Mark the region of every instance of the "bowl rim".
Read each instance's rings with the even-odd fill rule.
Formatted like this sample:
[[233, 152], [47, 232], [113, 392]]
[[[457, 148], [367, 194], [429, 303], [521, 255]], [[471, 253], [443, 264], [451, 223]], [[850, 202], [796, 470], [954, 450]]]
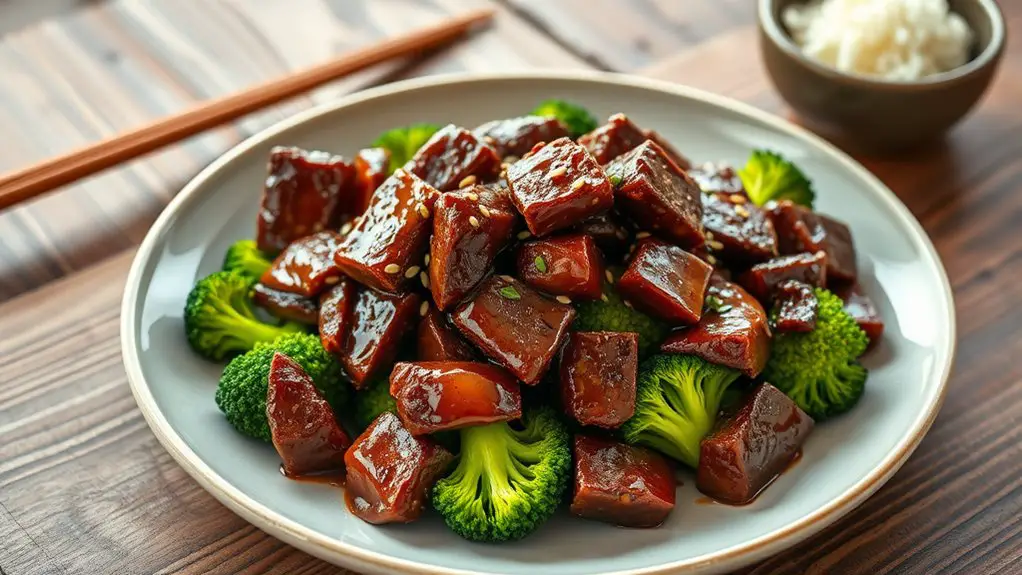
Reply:
[[[846, 73], [806, 55], [790, 36], [780, 21], [780, 15], [774, 16], [774, 8], [780, 0], [759, 0], [757, 21], [760, 28], [769, 39], [771, 43], [787, 55], [815, 73], [833, 80], [876, 90], [923, 91], [940, 86], [957, 84], [971, 77], [997, 62], [1005, 48], [1007, 35], [1005, 18], [1001, 9], [996, 0], [972, 0], [982, 7], [991, 24], [991, 40], [981, 53], [964, 64], [953, 69], [924, 77], [917, 80], [887, 80], [869, 76]], [[808, 0], [795, 0], [804, 3]]]
[[175, 461], [206, 491], [245, 520], [281, 540], [325, 560], [372, 572], [394, 572], [419, 575], [482, 575], [486, 572], [449, 568], [388, 556], [328, 537], [266, 507], [214, 472], [185, 442], [161, 412], [143, 374], [139, 354], [139, 340], [135, 328], [140, 319], [139, 298], [143, 278], [156, 250], [183, 207], [200, 199], [209, 181], [243, 154], [263, 145], [281, 133], [346, 107], [379, 97], [437, 86], [492, 82], [562, 80], [583, 83], [634, 87], [688, 99], [746, 115], [825, 153], [868, 185], [876, 197], [912, 234], [941, 285], [947, 314], [944, 320], [949, 329], [945, 342], [937, 342], [937, 352], [944, 362], [934, 374], [938, 386], [931, 402], [915, 416], [907, 433], [872, 471], [826, 505], [780, 529], [742, 544], [699, 556], [652, 566], [617, 571], [603, 575], [661, 575], [703, 572], [737, 568], [766, 558], [811, 536], [851, 511], [889, 480], [914, 451], [931, 426], [944, 402], [957, 348], [955, 308], [950, 283], [938, 253], [922, 227], [900, 200], [876, 176], [843, 152], [821, 138], [772, 114], [732, 99], [682, 85], [632, 75], [583, 70], [546, 70], [502, 73], [451, 73], [405, 80], [357, 92], [295, 114], [252, 135], [217, 158], [191, 179], [163, 210], [139, 246], [126, 279], [120, 322], [122, 355], [130, 389], [150, 429]]

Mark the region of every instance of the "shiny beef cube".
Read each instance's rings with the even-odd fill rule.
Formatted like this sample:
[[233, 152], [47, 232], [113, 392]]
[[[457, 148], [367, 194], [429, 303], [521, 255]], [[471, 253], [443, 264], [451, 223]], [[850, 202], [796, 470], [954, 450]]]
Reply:
[[578, 143], [585, 147], [601, 165], [605, 165], [620, 156], [634, 149], [647, 140], [651, 140], [665, 151], [669, 158], [682, 169], [689, 169], [690, 161], [679, 152], [659, 134], [651, 130], [645, 130], [636, 125], [624, 114], [618, 113], [608, 118], [608, 123], [579, 138]]
[[261, 204], [257, 220], [257, 247], [267, 254], [277, 254], [295, 240], [313, 233], [337, 228], [342, 223], [358, 215], [354, 192], [355, 182], [354, 166], [342, 157], [319, 151], [309, 151], [293, 147], [274, 147], [271, 151]]
[[767, 315], [761, 303], [740, 286], [724, 279], [721, 275], [715, 273], [711, 278], [706, 294], [707, 298], [713, 297], [718, 304], [715, 309], [705, 309], [698, 324], [673, 332], [661, 346], [661, 351], [665, 353], [678, 353], [695, 355], [709, 362], [722, 365], [739, 370], [749, 377], [756, 377], [764, 368], [769, 358], [771, 338]]
[[765, 262], [754, 265], [739, 276], [738, 282], [762, 302], [769, 305], [779, 285], [787, 280], [796, 280], [810, 286], [822, 287], [826, 285], [828, 257], [822, 250], [815, 253], [803, 253], [775, 258]]
[[335, 356], [340, 357], [344, 349], [347, 338], [352, 328], [353, 309], [357, 299], [358, 285], [352, 279], [342, 276], [337, 283], [320, 296], [318, 316], [318, 325], [320, 338], [324, 349]]
[[864, 292], [859, 284], [854, 284], [842, 287], [837, 293], [844, 302], [844, 310], [855, 319], [858, 324], [866, 333], [870, 341], [870, 348], [876, 345], [882, 337], [884, 329], [884, 322], [873, 301]]
[[697, 487], [701, 492], [722, 503], [741, 505], [749, 503], [786, 468], [798, 454], [814, 426], [813, 420], [782, 392], [767, 383], [758, 386], [743, 402], [740, 408], [711, 434], [702, 440], [697, 475]]
[[518, 212], [523, 215], [530, 232], [537, 236], [546, 235], [554, 231], [578, 224], [590, 217], [611, 208], [614, 201], [613, 189], [604, 171], [583, 148], [567, 138], [562, 138], [547, 144], [534, 153], [509, 166], [506, 173], [506, 179], [512, 200]]
[[780, 254], [791, 255], [807, 252], [825, 251], [827, 255], [827, 282], [854, 282], [857, 277], [856, 255], [850, 230], [845, 224], [787, 200], [767, 203], [767, 210], [778, 235]]
[[711, 194], [704, 193], [702, 204], [703, 211], [702, 220], [707, 239], [707, 246], [713, 250], [714, 255], [729, 262], [741, 264], [751, 264], [767, 260], [778, 255], [777, 239], [772, 222], [761, 208], [745, 200], [745, 195]]
[[482, 183], [494, 180], [501, 171], [501, 158], [493, 147], [463, 128], [450, 124], [436, 132], [416, 153], [403, 169], [414, 174], [442, 192], [451, 191], [463, 186], [466, 179]]
[[664, 457], [650, 450], [605, 439], [576, 434], [574, 441], [575, 474], [573, 496], [570, 509], [573, 515], [626, 527], [649, 528], [658, 526], [666, 520], [675, 505], [676, 481], [672, 467]]
[[390, 152], [385, 148], [370, 148], [359, 151], [354, 160], [355, 180], [357, 193], [356, 214], [360, 215], [368, 208], [375, 190], [385, 181], [389, 174]]
[[252, 300], [254, 304], [264, 309], [271, 315], [279, 319], [314, 325], [318, 324], [318, 303], [316, 299], [303, 297], [293, 293], [273, 289], [260, 283], [256, 283], [252, 289]]
[[345, 454], [346, 479], [345, 484], [345, 498], [350, 511], [365, 522], [376, 524], [412, 522], [419, 517], [425, 504], [428, 491], [443, 474], [453, 460], [452, 454], [429, 438], [413, 436], [403, 425], [398, 416], [391, 412], [384, 412], [359, 436]]
[[778, 286], [775, 296], [775, 304], [776, 316], [774, 320], [774, 329], [779, 332], [810, 332], [815, 329], [819, 303], [812, 287], [802, 282], [794, 280], [787, 280]]
[[276, 257], [271, 266], [260, 278], [260, 283], [269, 288], [281, 291], [293, 293], [306, 298], [316, 297], [329, 286], [339, 281], [342, 274], [333, 259], [333, 253], [340, 240], [340, 235], [333, 231], [323, 231], [296, 240], [290, 244]]
[[626, 154], [619, 157], [607, 166], [607, 173], [620, 181], [615, 190], [616, 205], [639, 226], [673, 243], [685, 248], [696, 248], [704, 243], [701, 194], [697, 186], [679, 166], [654, 142], [647, 141]]
[[551, 294], [591, 300], [600, 299], [604, 274], [604, 269], [600, 252], [592, 238], [581, 234], [546, 237], [521, 244], [517, 254], [517, 275], [522, 281], [539, 290]]
[[627, 227], [622, 224], [618, 216], [612, 211], [607, 211], [587, 219], [574, 228], [575, 232], [591, 236], [599, 248], [609, 256], [617, 256], [625, 253], [628, 249], [630, 233]]
[[691, 161], [684, 155], [677, 150], [673, 145], [657, 132], [650, 129], [644, 130], [647, 138], [661, 147], [674, 162], [683, 170], [689, 170], [691, 167]]
[[522, 413], [522, 401], [519, 383], [511, 373], [495, 365], [475, 362], [440, 361], [436, 362], [402, 362], [395, 365], [390, 377], [390, 393], [396, 399], [397, 412], [405, 426], [413, 435], [421, 435], [502, 421], [507, 421], [520, 418]]
[[713, 268], [702, 260], [680, 248], [652, 238], [641, 241], [628, 268], [618, 281], [617, 288], [622, 297], [637, 309], [654, 317], [675, 325], [689, 325], [698, 323], [701, 316], [705, 293]]
[[526, 384], [535, 385], [541, 380], [566, 337], [576, 311], [570, 306], [548, 299], [518, 280], [505, 276], [493, 276], [484, 281], [473, 298], [459, 306], [452, 315], [452, 321], [462, 334], [489, 358], [506, 368]]
[[[692, 167], [687, 170], [688, 175], [696, 182], [702, 192], [708, 194], [724, 194], [729, 196], [736, 195], [747, 198], [743, 183], [735, 169], [731, 166], [708, 163], [699, 166]], [[733, 200], [741, 201], [734, 197]]]
[[429, 306], [426, 316], [419, 322], [417, 337], [417, 358], [421, 361], [472, 361], [476, 359], [476, 354], [474, 350], [449, 323], [445, 315], [433, 306]]
[[497, 193], [479, 185], [443, 194], [434, 206], [433, 234], [430, 243], [429, 286], [437, 306], [445, 310], [459, 303], [491, 270], [494, 258], [510, 242], [517, 218], [513, 209], [505, 210], [499, 208], [500, 198]]
[[611, 429], [619, 427], [634, 414], [638, 363], [638, 334], [614, 332], [571, 332], [560, 359], [560, 386], [562, 403], [567, 414], [583, 425], [592, 425]]
[[334, 254], [335, 263], [345, 274], [365, 285], [384, 292], [397, 293], [404, 291], [408, 284], [417, 278], [427, 248], [432, 227], [433, 207], [441, 193], [414, 175], [399, 169], [375, 191], [368, 209], [358, 220], [354, 228], [339, 244]]
[[341, 358], [343, 365], [359, 390], [373, 378], [386, 372], [396, 357], [403, 338], [414, 328], [419, 316], [420, 298], [417, 294], [390, 295], [363, 288], [359, 292], [353, 308], [350, 329]]
[[273, 444], [282, 460], [285, 474], [289, 476], [298, 476], [343, 469], [345, 452], [352, 441], [338, 424], [332, 409], [315, 385], [312, 379], [299, 364], [287, 356], [278, 352], [272, 358], [269, 371], [266, 411]]
[[488, 122], [473, 130], [473, 134], [482, 141], [494, 147], [499, 157], [503, 158], [512, 157], [520, 158], [530, 151], [535, 145], [570, 136], [568, 129], [560, 121], [553, 117], [531, 116], [520, 117]]

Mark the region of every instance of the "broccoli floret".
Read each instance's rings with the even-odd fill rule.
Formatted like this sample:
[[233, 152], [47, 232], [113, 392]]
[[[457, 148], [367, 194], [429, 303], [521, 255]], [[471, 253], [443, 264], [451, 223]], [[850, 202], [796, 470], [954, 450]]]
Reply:
[[230, 246], [226, 253], [222, 267], [223, 271], [237, 271], [248, 278], [254, 284], [272, 264], [271, 259], [258, 249], [255, 240], [239, 240]]
[[531, 115], [557, 118], [567, 127], [572, 137], [576, 138], [597, 128], [597, 120], [588, 110], [576, 104], [558, 99], [551, 99], [542, 102], [532, 111]]
[[187, 297], [184, 313], [184, 321], [187, 339], [190, 345], [197, 353], [210, 360], [219, 361], [230, 355], [250, 350], [258, 343], [271, 341], [285, 334], [305, 331], [302, 325], [293, 322], [277, 325], [262, 322], [255, 315], [249, 298], [250, 284], [249, 278], [237, 271], [230, 272], [220, 271], [204, 278], [195, 285]]
[[389, 173], [392, 173], [407, 163], [415, 154], [441, 127], [434, 124], [421, 123], [392, 129], [383, 133], [374, 141], [373, 146], [387, 149], [390, 153]]
[[342, 413], [348, 402], [349, 386], [342, 376], [342, 369], [338, 361], [324, 349], [318, 336], [311, 334], [288, 334], [274, 341], [256, 345], [254, 349], [232, 360], [223, 371], [215, 395], [216, 404], [225, 415], [228, 421], [242, 434], [269, 442], [271, 438], [266, 411], [266, 403], [270, 365], [275, 352], [283, 353], [298, 363], [312, 379], [334, 410], [335, 414]]
[[656, 355], [642, 363], [637, 378], [637, 392], [635, 413], [621, 428], [627, 443], [646, 445], [694, 468], [698, 465], [701, 440], [709, 433], [716, 421], [723, 396], [728, 387], [741, 375], [738, 371], [710, 363], [693, 355]]
[[527, 412], [521, 424], [502, 422], [460, 430], [461, 450], [454, 470], [434, 486], [432, 500], [434, 506], [451, 529], [466, 539], [487, 542], [495, 542], [519, 539], [534, 531], [554, 513], [568, 484], [571, 473], [570, 435], [552, 408], [542, 408]]
[[580, 301], [575, 304], [577, 314], [572, 327], [577, 331], [595, 331], [634, 332], [639, 335], [639, 355], [642, 359], [655, 352], [666, 337], [670, 329], [668, 325], [631, 307], [627, 306], [612, 285], [604, 281], [603, 290], [606, 300]]
[[868, 371], [855, 360], [865, 352], [869, 341], [866, 334], [843, 308], [842, 299], [825, 289], [816, 287], [815, 293], [818, 300], [818, 310], [815, 330], [804, 333], [778, 333], [774, 338], [771, 354], [762, 377], [784, 392], [796, 402], [802, 410], [818, 421], [846, 412], [856, 404], [863, 394]]
[[751, 201], [758, 205], [764, 205], [769, 201], [787, 199], [812, 209], [815, 195], [811, 182], [798, 167], [776, 152], [765, 150], [754, 150], [743, 169], [738, 170], [738, 174]]
[[370, 382], [366, 388], [356, 392], [353, 400], [354, 408], [353, 422], [358, 426], [357, 431], [361, 433], [381, 414], [388, 411], [396, 413], [396, 401], [390, 394], [390, 387], [389, 380], [384, 377]]

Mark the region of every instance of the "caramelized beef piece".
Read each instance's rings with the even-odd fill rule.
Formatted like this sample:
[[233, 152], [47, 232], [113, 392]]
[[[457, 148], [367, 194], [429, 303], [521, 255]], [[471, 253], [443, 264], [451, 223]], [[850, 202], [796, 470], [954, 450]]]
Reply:
[[480, 183], [490, 181], [497, 177], [501, 169], [501, 158], [493, 147], [481, 141], [472, 133], [451, 124], [437, 131], [416, 153], [404, 167], [408, 171], [414, 174], [442, 192], [458, 189], [466, 178], [473, 177]]
[[428, 490], [442, 475], [453, 459], [452, 454], [428, 438], [413, 436], [403, 425], [398, 416], [390, 412], [384, 412], [357, 438], [344, 457], [346, 471], [345, 496], [349, 510], [360, 519], [373, 524], [396, 523], [408, 523], [418, 518], [424, 506]]
[[578, 516], [628, 527], [655, 527], [664, 522], [674, 507], [676, 483], [673, 470], [665, 458], [650, 450], [595, 437], [576, 435], [574, 441], [575, 476], [571, 512]]
[[613, 211], [608, 211], [589, 218], [574, 228], [576, 232], [591, 236], [601, 250], [609, 255], [615, 256], [625, 253], [629, 245], [628, 241], [630, 235], [629, 231], [619, 220]]
[[856, 255], [850, 230], [846, 225], [833, 219], [787, 200], [767, 204], [768, 213], [773, 222], [778, 237], [781, 254], [789, 255], [810, 252], [824, 251], [827, 255], [827, 278], [829, 282], [854, 282], [857, 277]]
[[288, 246], [292, 241], [310, 234], [336, 228], [360, 213], [356, 204], [354, 167], [342, 157], [319, 151], [308, 151], [293, 147], [274, 147], [271, 151], [261, 204], [257, 220], [257, 247], [265, 253], [276, 254]]
[[370, 379], [383, 373], [395, 359], [403, 337], [413, 329], [419, 316], [420, 297], [414, 293], [403, 295], [384, 294], [363, 288], [358, 294], [352, 312], [350, 331], [341, 358], [346, 371], [353, 380], [356, 388], [361, 389]]
[[522, 413], [521, 392], [516, 378], [503, 368], [490, 364], [473, 362], [441, 361], [435, 362], [396, 363], [390, 377], [390, 393], [396, 399], [397, 412], [406, 427], [414, 436], [520, 418]]
[[496, 150], [499, 157], [504, 158], [510, 156], [521, 158], [537, 144], [548, 142], [570, 135], [566, 127], [556, 118], [536, 116], [526, 116], [488, 122], [476, 128], [473, 133], [476, 137], [493, 146]]
[[604, 271], [601, 255], [592, 238], [581, 234], [550, 237], [527, 242], [520, 247], [517, 254], [517, 274], [519, 278], [533, 287], [547, 293], [593, 300], [600, 298]]
[[368, 207], [375, 191], [387, 177], [389, 173], [390, 151], [384, 148], [371, 148], [360, 150], [355, 157], [354, 164], [357, 191], [356, 214], [361, 215]]
[[345, 451], [351, 443], [350, 439], [337, 423], [333, 410], [316, 387], [312, 379], [299, 364], [284, 354], [275, 353], [270, 364], [266, 405], [266, 411], [273, 444], [282, 460], [285, 473], [291, 477], [339, 469], [343, 468]]
[[810, 286], [823, 287], [826, 283], [828, 258], [825, 252], [821, 251], [814, 253], [804, 253], [776, 258], [766, 262], [755, 265], [739, 276], [738, 282], [758, 299], [767, 304], [771, 301], [779, 285], [788, 280], [796, 280]]
[[760, 385], [746, 398], [738, 411], [701, 442], [700, 457], [697, 472], [697, 486], [700, 491], [721, 502], [738, 505], [749, 503], [796, 457], [814, 425], [813, 420], [782, 392], [767, 383]]
[[520, 281], [506, 276], [494, 276], [485, 280], [473, 298], [457, 308], [451, 317], [454, 325], [488, 357], [509, 370], [526, 384], [535, 385], [540, 381], [565, 338], [575, 315], [573, 307], [546, 298]]
[[417, 275], [427, 248], [432, 225], [431, 219], [435, 202], [440, 195], [435, 189], [414, 175], [399, 169], [377, 189], [366, 212], [357, 220], [357, 224], [336, 249], [334, 259], [343, 272], [363, 284], [378, 290], [393, 293], [401, 292]]
[[515, 212], [487, 206], [485, 202], [496, 204], [499, 200], [495, 193], [480, 186], [472, 187], [443, 194], [436, 204], [434, 210], [433, 234], [430, 245], [429, 286], [437, 306], [443, 309], [448, 309], [456, 304], [490, 272], [494, 259], [510, 240], [517, 218]]
[[476, 355], [471, 346], [450, 326], [442, 313], [434, 307], [430, 306], [425, 317], [421, 320], [418, 327], [417, 356], [420, 361], [470, 361], [475, 359]]
[[718, 193], [704, 194], [702, 202], [703, 211], [702, 222], [707, 233], [708, 247], [712, 248], [715, 255], [730, 262], [745, 264], [757, 263], [777, 256], [778, 252], [776, 234], [771, 221], [762, 209], [746, 201], [744, 195], [731, 195]]
[[688, 174], [697, 184], [703, 193], [714, 194], [720, 193], [728, 195], [738, 195], [747, 198], [743, 183], [738, 175], [737, 171], [731, 166], [708, 163], [695, 167], [687, 170]]
[[600, 165], [605, 165], [620, 156], [634, 149], [647, 140], [651, 140], [663, 149], [673, 162], [683, 169], [690, 168], [690, 162], [661, 136], [654, 131], [641, 129], [623, 114], [619, 113], [608, 118], [608, 123], [579, 138], [578, 143], [587, 148]]
[[317, 300], [303, 297], [293, 293], [276, 290], [259, 283], [253, 285], [252, 298], [254, 303], [278, 319], [294, 321], [315, 326], [318, 322], [318, 311]]
[[766, 312], [760, 303], [740, 286], [730, 282], [716, 273], [712, 276], [706, 295], [720, 301], [715, 309], [705, 309], [698, 324], [672, 333], [662, 345], [660, 350], [666, 353], [680, 353], [696, 355], [710, 362], [740, 370], [749, 377], [756, 377], [764, 368], [769, 357], [771, 335]]
[[352, 311], [356, 301], [358, 285], [352, 280], [342, 276], [337, 284], [320, 296], [320, 302], [318, 320], [319, 334], [323, 347], [330, 353], [340, 357], [344, 349], [345, 343], [352, 326]]
[[712, 270], [707, 263], [680, 248], [655, 239], [646, 239], [641, 242], [630, 264], [617, 283], [619, 293], [637, 309], [654, 317], [676, 325], [696, 324], [701, 318], [704, 296]]
[[660, 146], [677, 165], [684, 170], [689, 170], [691, 167], [691, 161], [677, 150], [673, 145], [657, 132], [651, 129], [645, 130], [645, 134], [648, 139]]
[[636, 380], [638, 364], [638, 333], [600, 332], [571, 332], [560, 359], [560, 385], [562, 402], [567, 413], [582, 424], [611, 428], [617, 428], [634, 414], [636, 395]]
[[858, 324], [866, 333], [870, 341], [869, 346], [874, 347], [882, 337], [884, 329], [884, 322], [872, 300], [863, 291], [858, 283], [838, 289], [838, 295], [845, 301], [844, 310], [855, 319]]
[[776, 316], [774, 320], [774, 328], [780, 332], [809, 332], [815, 330], [818, 307], [818, 301], [812, 287], [802, 282], [794, 280], [787, 280], [778, 286], [775, 296], [775, 302]]
[[542, 236], [557, 230], [575, 225], [589, 217], [604, 211], [611, 207], [614, 201], [613, 189], [604, 171], [583, 148], [567, 138], [562, 138], [545, 145], [537, 151], [513, 164], [507, 169], [506, 178], [512, 200], [517, 210], [523, 215], [531, 234]]
[[607, 173], [620, 180], [615, 192], [618, 207], [638, 225], [682, 247], [691, 248], [701, 246], [704, 241], [702, 222], [702, 207], [699, 188], [677, 164], [667, 156], [663, 149], [651, 141], [647, 141], [628, 153], [614, 160], [607, 168]]
[[281, 291], [293, 293], [306, 298], [316, 297], [328, 286], [337, 282], [341, 276], [340, 270], [333, 261], [333, 253], [341, 237], [333, 231], [324, 231], [295, 240], [280, 253], [260, 279], [260, 283], [269, 288]]

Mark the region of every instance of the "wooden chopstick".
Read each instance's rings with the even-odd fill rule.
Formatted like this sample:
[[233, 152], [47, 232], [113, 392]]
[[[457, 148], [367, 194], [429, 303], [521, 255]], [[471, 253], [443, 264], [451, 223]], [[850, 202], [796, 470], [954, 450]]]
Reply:
[[295, 96], [335, 79], [391, 59], [414, 55], [447, 43], [493, 17], [493, 10], [483, 8], [427, 28], [362, 48], [329, 62], [259, 86], [203, 104], [195, 108], [135, 130], [0, 177], [0, 210], [30, 199], [59, 187], [235, 119], [270, 105]]

